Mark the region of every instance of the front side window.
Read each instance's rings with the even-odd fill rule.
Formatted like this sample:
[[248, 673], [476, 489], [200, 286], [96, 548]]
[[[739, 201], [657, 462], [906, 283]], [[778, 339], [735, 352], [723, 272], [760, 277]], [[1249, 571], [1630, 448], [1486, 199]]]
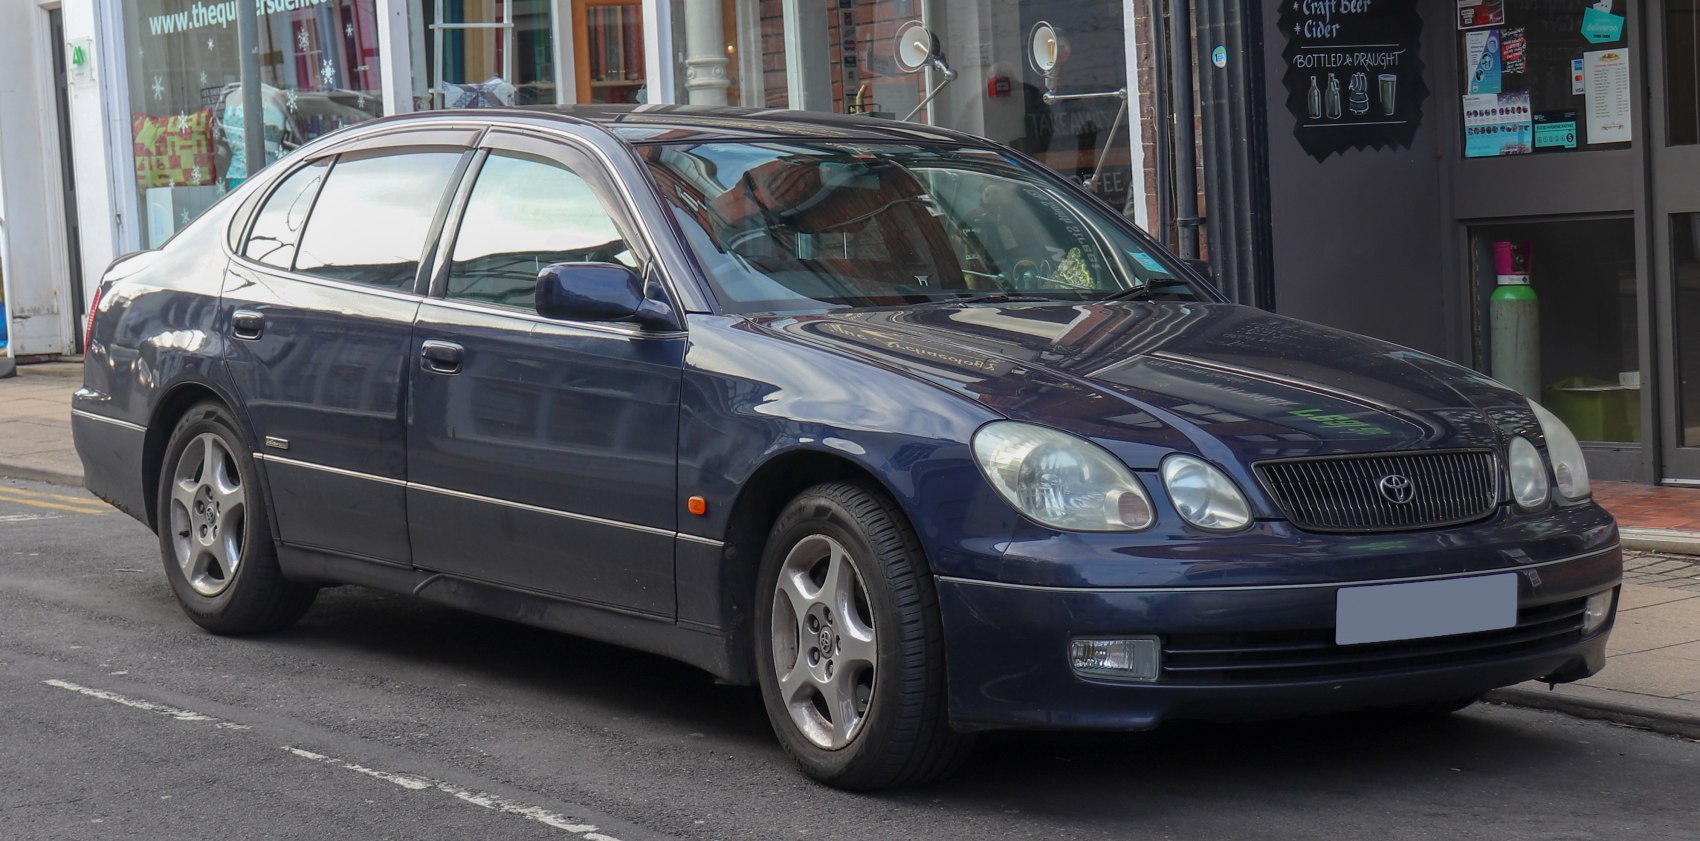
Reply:
[[250, 259], [286, 270], [291, 268], [299, 241], [313, 203], [329, 167], [329, 160], [316, 162], [293, 173], [275, 189], [257, 215], [242, 254]]
[[498, 151], [483, 163], [456, 237], [447, 287], [447, 297], [525, 309], [532, 309], [538, 273], [550, 264], [572, 262], [615, 262], [636, 269], [637, 264], [609, 212], [587, 181], [559, 164]]
[[315, 202], [294, 262], [297, 271], [331, 279], [402, 290], [412, 286], [433, 219], [463, 153], [456, 151], [431, 151], [364, 157], [341, 157], [332, 168]]
[[1100, 300], [1110, 296], [1186, 300], [1200, 299], [1177, 265], [1155, 245], [1011, 158], [993, 151], [886, 144], [748, 144], [651, 145], [641, 151], [724, 308], [739, 312], [796, 311], [838, 307], [899, 306], [991, 296], [1070, 301]]

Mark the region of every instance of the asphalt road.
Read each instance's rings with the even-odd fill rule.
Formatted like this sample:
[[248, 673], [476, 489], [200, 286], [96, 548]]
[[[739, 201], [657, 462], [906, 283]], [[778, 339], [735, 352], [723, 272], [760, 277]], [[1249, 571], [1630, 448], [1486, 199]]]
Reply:
[[143, 526], [68, 489], [0, 480], [0, 839], [485, 839], [1097, 839], [1692, 839], [1700, 837], [1700, 743], [1547, 713], [1488, 705], [1424, 725], [1347, 716], [1259, 725], [1179, 727], [1152, 734], [1083, 737], [1021, 735], [987, 738], [963, 773], [943, 785], [879, 795], [849, 795], [814, 785], [794, 772], [775, 743], [753, 690], [718, 686], [704, 674], [661, 659], [356, 588], [329, 589], [296, 629], [264, 638], [226, 639], [205, 634], [180, 614], [165, 583], [154, 538]]

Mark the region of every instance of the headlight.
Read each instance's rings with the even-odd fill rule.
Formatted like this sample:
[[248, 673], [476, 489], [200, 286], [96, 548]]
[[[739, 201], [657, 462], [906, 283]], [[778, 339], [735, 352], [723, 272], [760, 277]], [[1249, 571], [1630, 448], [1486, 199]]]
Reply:
[[1150, 500], [1132, 472], [1109, 452], [1087, 440], [1049, 428], [1011, 421], [999, 421], [982, 426], [973, 437], [972, 446], [977, 462], [994, 488], [1022, 514], [1046, 526], [1073, 531], [1129, 531], [1147, 528], [1155, 520]]
[[1242, 528], [1252, 520], [1248, 503], [1231, 479], [1207, 462], [1191, 456], [1176, 454], [1165, 458], [1161, 466], [1163, 482], [1179, 514], [1188, 522], [1200, 528], [1225, 531]]
[[1568, 500], [1575, 501], [1591, 496], [1591, 487], [1582, 449], [1574, 435], [1561, 420], [1532, 399], [1529, 404], [1540, 424], [1547, 446], [1547, 455], [1552, 467], [1554, 479], [1561, 495]]
[[1549, 490], [1546, 468], [1535, 446], [1528, 439], [1517, 435], [1510, 441], [1508, 473], [1513, 496], [1518, 505], [1526, 509], [1538, 508], [1547, 503]]

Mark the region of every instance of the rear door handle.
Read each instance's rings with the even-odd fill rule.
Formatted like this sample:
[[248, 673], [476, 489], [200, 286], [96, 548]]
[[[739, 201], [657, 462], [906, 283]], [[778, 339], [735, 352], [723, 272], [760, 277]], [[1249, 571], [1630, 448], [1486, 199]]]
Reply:
[[458, 344], [437, 340], [427, 340], [422, 344], [421, 363], [424, 370], [441, 374], [452, 375], [460, 372], [465, 349]]
[[261, 313], [250, 310], [238, 310], [233, 313], [231, 324], [233, 336], [238, 339], [252, 341], [260, 338], [264, 329], [264, 317]]

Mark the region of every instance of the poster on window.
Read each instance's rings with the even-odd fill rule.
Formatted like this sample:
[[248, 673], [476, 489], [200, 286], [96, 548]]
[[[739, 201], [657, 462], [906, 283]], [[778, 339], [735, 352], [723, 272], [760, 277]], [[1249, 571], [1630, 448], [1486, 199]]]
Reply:
[[1289, 0], [1280, 6], [1279, 24], [1286, 35], [1284, 82], [1288, 90], [1287, 106], [1295, 119], [1294, 133], [1302, 148], [1319, 161], [1351, 149], [1409, 148], [1420, 123], [1428, 90], [1422, 78], [1419, 37], [1422, 25], [1414, 0]]

